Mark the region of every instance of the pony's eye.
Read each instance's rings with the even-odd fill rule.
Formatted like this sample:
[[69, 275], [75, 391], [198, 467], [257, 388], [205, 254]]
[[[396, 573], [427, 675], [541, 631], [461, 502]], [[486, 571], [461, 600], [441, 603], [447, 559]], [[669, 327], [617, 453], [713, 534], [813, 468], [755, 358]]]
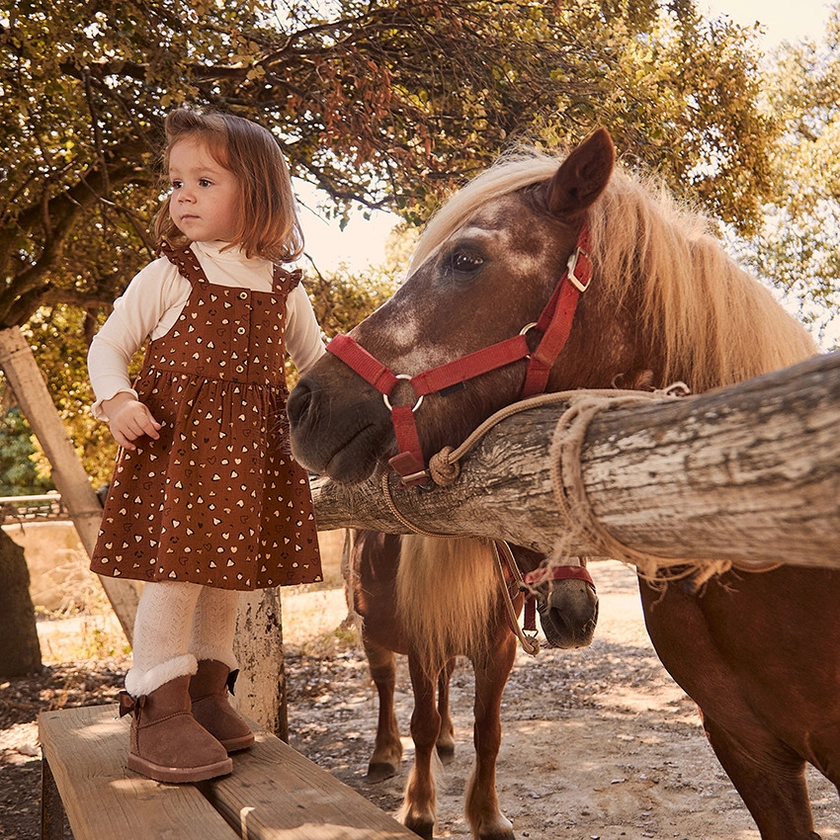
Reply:
[[462, 273], [471, 273], [476, 271], [484, 265], [484, 259], [478, 252], [464, 250], [462, 251], [454, 251], [450, 256], [450, 266], [454, 271]]

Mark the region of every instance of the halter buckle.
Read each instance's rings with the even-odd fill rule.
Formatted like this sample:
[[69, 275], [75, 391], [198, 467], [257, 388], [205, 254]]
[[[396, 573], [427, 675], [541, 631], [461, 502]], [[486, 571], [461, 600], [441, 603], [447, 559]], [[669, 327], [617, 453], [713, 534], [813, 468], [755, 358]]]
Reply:
[[[416, 412], [422, 404], [424, 397], [425, 396], [421, 394], [417, 399], [415, 403], [411, 408], [412, 412]], [[394, 410], [388, 393], [383, 393], [383, 399], [385, 404], [389, 411]], [[398, 380], [410, 381], [412, 377], [406, 374], [398, 374], [394, 376]]]
[[578, 246], [569, 258], [567, 264], [568, 278], [571, 283], [582, 293], [586, 291], [591, 281], [591, 271], [588, 278], [584, 280], [576, 276], [575, 272], [578, 261], [581, 256], [589, 261], [589, 254], [585, 250]]

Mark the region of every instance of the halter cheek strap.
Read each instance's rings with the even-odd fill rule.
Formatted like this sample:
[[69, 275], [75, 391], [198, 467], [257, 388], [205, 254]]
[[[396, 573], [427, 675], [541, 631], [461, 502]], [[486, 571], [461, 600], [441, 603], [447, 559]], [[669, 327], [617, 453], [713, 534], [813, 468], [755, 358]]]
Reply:
[[576, 248], [569, 260], [564, 274], [534, 328], [543, 335], [535, 351], [531, 354], [521, 395], [522, 399], [545, 392], [551, 369], [569, 337], [580, 294], [586, 291], [592, 277], [592, 264], [590, 258], [590, 237], [588, 224], [584, 224], [579, 234]]
[[[388, 462], [401, 476], [404, 485], [422, 484], [428, 477], [414, 417], [426, 395], [445, 391], [483, 374], [523, 359], [529, 360], [522, 392], [523, 398], [544, 392], [553, 366], [569, 336], [580, 295], [588, 288], [592, 275], [592, 266], [589, 254], [590, 240], [588, 224], [583, 223], [575, 249], [559, 282], [537, 322], [527, 325], [515, 336], [442, 365], [414, 375], [395, 374], [347, 335], [338, 335], [327, 345], [327, 350], [339, 358], [381, 393], [391, 413], [399, 453]], [[392, 405], [390, 395], [401, 379], [411, 385], [417, 398], [413, 405]], [[526, 336], [532, 329], [543, 334], [535, 351], [530, 352]]]

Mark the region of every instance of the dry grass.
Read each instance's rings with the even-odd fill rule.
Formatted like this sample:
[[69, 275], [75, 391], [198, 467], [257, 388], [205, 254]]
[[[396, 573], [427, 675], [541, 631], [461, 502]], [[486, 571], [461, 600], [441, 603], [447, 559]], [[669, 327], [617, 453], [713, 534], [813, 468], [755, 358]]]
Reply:
[[[320, 658], [328, 657], [340, 651], [355, 647], [358, 643], [358, 633], [354, 624], [346, 617], [348, 612], [343, 587], [313, 590], [305, 586], [281, 588], [282, 619], [284, 647], [305, 655]], [[345, 617], [336, 625], [336, 615]]]

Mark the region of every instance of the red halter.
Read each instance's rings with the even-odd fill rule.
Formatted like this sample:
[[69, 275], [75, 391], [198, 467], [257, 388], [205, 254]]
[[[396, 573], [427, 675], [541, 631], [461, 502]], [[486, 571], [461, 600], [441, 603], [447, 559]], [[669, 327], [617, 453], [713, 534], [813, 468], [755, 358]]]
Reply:
[[[414, 416], [425, 395], [440, 392], [483, 374], [522, 359], [529, 359], [521, 399], [543, 393], [552, 367], [568, 338], [580, 294], [588, 288], [592, 275], [588, 225], [584, 223], [566, 269], [537, 322], [525, 326], [518, 335], [416, 375], [395, 374], [347, 335], [337, 335], [326, 348], [383, 394], [386, 406], [390, 409], [399, 451], [388, 463], [400, 474], [404, 485], [419, 485], [429, 477], [422, 454]], [[407, 381], [413, 388], [417, 399], [414, 405], [391, 405], [390, 394], [401, 379]], [[526, 337], [531, 328], [543, 334], [535, 352], [529, 350]]]
[[[596, 587], [588, 569], [584, 566], [562, 565], [564, 566], [552, 566], [547, 569], [541, 568], [523, 575], [523, 581], [527, 584], [538, 584], [548, 580], [559, 581], [559, 580], [576, 579], [584, 581], [595, 593]], [[536, 598], [527, 590], [525, 596], [523, 628], [527, 631], [536, 632]]]
[[[520, 571], [516, 558], [508, 544], [501, 540], [495, 540], [497, 556], [501, 565], [506, 572], [506, 579], [508, 583], [508, 591], [511, 601], [520, 593], [524, 594], [523, 630], [536, 633], [536, 614], [537, 598], [531, 587], [549, 581], [558, 581], [572, 579], [582, 580], [596, 593], [596, 586], [587, 568], [583, 565], [554, 565], [547, 567], [540, 567], [523, 575]], [[511, 631], [516, 633], [516, 626], [510, 626]], [[508, 619], [511, 625], [513, 620], [509, 614]]]

